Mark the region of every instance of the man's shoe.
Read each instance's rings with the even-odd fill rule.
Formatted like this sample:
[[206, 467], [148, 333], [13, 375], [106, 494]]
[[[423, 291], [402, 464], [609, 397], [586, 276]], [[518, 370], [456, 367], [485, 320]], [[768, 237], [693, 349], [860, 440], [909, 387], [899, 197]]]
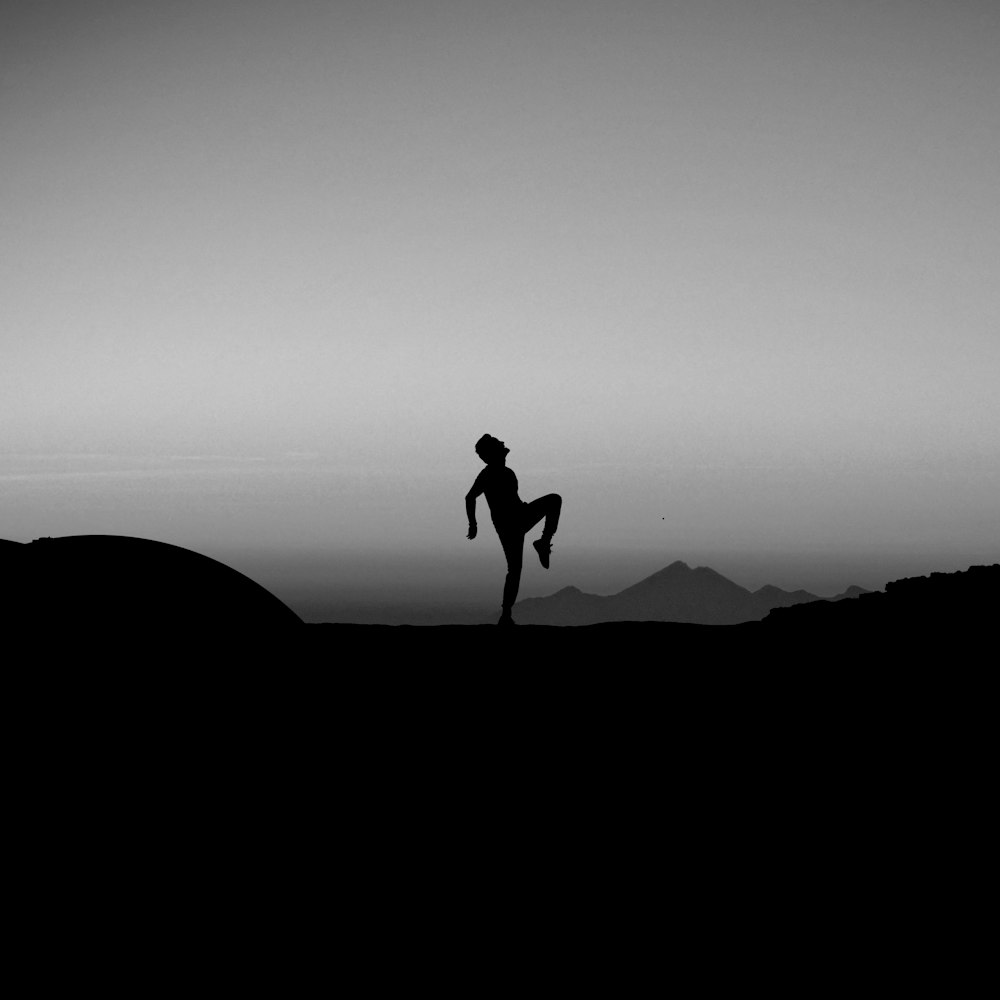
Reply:
[[497, 623], [498, 626], [512, 626], [516, 625], [511, 615], [510, 611], [504, 611]]
[[551, 542], [543, 538], [532, 543], [539, 557], [542, 567], [548, 570], [551, 550]]

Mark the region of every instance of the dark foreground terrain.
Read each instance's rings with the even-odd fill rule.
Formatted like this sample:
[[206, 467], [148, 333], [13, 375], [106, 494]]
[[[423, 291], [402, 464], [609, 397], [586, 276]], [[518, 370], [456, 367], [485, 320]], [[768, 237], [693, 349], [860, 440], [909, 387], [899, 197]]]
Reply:
[[[948, 957], [946, 983], [953, 985], [952, 937], [960, 959], [986, 932], [978, 915], [996, 835], [991, 821], [994, 642], [999, 565], [891, 588], [879, 599], [796, 606], [759, 622], [729, 626], [628, 622], [575, 627], [304, 625], [239, 580], [234, 586], [251, 601], [193, 623], [182, 594], [164, 594], [170, 614], [144, 600], [141, 576], [118, 580], [91, 568], [74, 579], [35, 574], [33, 595], [20, 590], [5, 607], [5, 704], [10, 753], [6, 790], [12, 875], [27, 885], [12, 896], [21, 950], [38, 948], [37, 969], [47, 970], [55, 940], [75, 976], [103, 977], [134, 955], [144, 981], [180, 948], [207, 949], [258, 978], [257, 950], [280, 956], [278, 985], [286, 989], [304, 947], [328, 959], [355, 956], [378, 982], [386, 962], [400, 964], [411, 988], [467, 955], [479, 981], [516, 947], [526, 963], [540, 953], [593, 979], [591, 951], [604, 957], [596, 980], [609, 991], [646, 988], [647, 976], [630, 979], [637, 952], [646, 953], [667, 984], [685, 959], [701, 983], [730, 973], [738, 983], [827, 984], [844, 963], [879, 955], [893, 968], [924, 969], [923, 950]], [[125, 618], [111, 598], [123, 588], [138, 617]], [[183, 556], [167, 550], [156, 557], [181, 572]], [[212, 567], [218, 587], [234, 581]]]

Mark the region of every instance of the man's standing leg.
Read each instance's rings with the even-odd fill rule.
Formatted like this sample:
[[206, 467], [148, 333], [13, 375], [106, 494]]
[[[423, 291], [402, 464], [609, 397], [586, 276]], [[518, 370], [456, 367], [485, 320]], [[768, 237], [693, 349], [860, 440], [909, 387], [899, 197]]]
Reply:
[[512, 624], [511, 610], [516, 600], [519, 587], [523, 558], [523, 545], [524, 537], [523, 533], [514, 528], [503, 533], [500, 537], [507, 563], [507, 573], [504, 587], [501, 623]]

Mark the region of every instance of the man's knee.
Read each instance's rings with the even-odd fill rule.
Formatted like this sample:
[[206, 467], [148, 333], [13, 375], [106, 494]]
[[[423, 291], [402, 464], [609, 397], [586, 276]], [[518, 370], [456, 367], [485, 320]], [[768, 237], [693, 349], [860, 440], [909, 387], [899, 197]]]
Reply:
[[560, 508], [562, 503], [562, 499], [561, 495], [554, 493], [547, 495], [546, 498], [550, 505], [556, 508]]

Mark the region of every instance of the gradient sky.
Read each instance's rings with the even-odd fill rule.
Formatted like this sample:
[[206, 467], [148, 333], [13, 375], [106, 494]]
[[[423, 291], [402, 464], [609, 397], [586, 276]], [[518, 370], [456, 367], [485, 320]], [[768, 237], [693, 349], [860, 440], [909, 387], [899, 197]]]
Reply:
[[[788, 568], [826, 559], [841, 568], [829, 585], [874, 584], [888, 558], [925, 559], [927, 572], [1000, 559], [1000, 8], [993, 0], [693, 0], [682, 2], [167, 0], [0, 3], [0, 538], [92, 533], [138, 534], [208, 551], [370, 554], [390, 581], [395, 555], [503, 572], [483, 500], [476, 546], [466, 541], [463, 496], [481, 466], [471, 447], [484, 431], [506, 440], [524, 499], [557, 490], [566, 501], [555, 556], [595, 549], [647, 554], [649, 572], [678, 557], [726, 571], [729, 556], [761, 565], [759, 583], [816, 584]], [[522, 595], [599, 580], [526, 574]]]

